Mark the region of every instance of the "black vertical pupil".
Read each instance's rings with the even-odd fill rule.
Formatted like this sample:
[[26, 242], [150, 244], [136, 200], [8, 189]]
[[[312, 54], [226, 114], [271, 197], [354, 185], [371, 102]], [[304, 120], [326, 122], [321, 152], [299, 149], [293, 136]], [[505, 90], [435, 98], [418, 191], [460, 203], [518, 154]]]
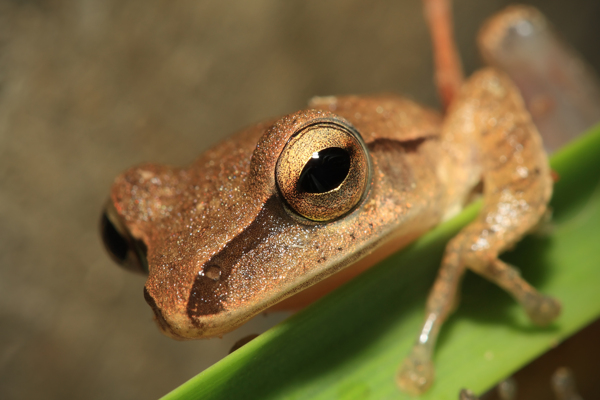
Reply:
[[348, 174], [350, 167], [350, 156], [347, 150], [336, 147], [330, 147], [314, 153], [312, 158], [307, 162], [302, 171], [299, 178], [298, 185], [300, 190], [309, 193], [322, 193], [327, 192], [336, 188], [342, 183]]

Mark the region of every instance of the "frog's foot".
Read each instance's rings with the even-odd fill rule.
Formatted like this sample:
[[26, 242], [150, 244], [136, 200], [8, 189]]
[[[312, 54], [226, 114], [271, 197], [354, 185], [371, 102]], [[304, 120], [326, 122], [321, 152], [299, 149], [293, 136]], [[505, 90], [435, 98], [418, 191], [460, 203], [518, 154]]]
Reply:
[[521, 277], [519, 271], [512, 266], [496, 258], [483, 267], [479, 266], [472, 269], [497, 284], [511, 294], [521, 305], [525, 310], [532, 322], [539, 326], [546, 326], [553, 322], [559, 315], [561, 310], [561, 306], [559, 302], [552, 297], [541, 294]]
[[561, 311], [561, 306], [558, 301], [551, 297], [543, 295], [539, 295], [535, 296], [529, 296], [523, 301], [523, 305], [532, 322], [539, 326], [546, 326], [553, 322], [559, 315]]
[[398, 373], [396, 381], [401, 390], [411, 395], [420, 395], [427, 391], [433, 382], [434, 378], [434, 367], [430, 358], [423, 355], [413, 349], [412, 353], [406, 358]]

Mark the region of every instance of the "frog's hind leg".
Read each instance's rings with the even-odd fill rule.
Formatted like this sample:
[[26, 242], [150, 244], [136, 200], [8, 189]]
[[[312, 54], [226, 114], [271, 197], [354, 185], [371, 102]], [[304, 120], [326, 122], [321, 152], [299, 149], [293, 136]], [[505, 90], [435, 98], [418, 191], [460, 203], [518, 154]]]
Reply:
[[[461, 278], [466, 267], [499, 285], [514, 297], [522, 305], [533, 322], [540, 325], [546, 325], [556, 318], [561, 311], [558, 301], [539, 293], [523, 279], [515, 268], [498, 259], [499, 254], [511, 247], [533, 228], [546, 212], [552, 189], [552, 180], [546, 154], [543, 150], [541, 140], [517, 90], [510, 80], [501, 73], [489, 68], [477, 73], [468, 81], [450, 110], [442, 132], [448, 132], [448, 140], [454, 141], [453, 146], [461, 146], [460, 141], [476, 146], [483, 177], [483, 206], [477, 219], [465, 228], [447, 245], [441, 268], [426, 305], [426, 317], [415, 345], [399, 371], [398, 384], [404, 390], [415, 395], [424, 392], [432, 384], [434, 373], [432, 355], [438, 333], [442, 324], [451, 312]], [[459, 175], [451, 172], [446, 175], [451, 177]]]

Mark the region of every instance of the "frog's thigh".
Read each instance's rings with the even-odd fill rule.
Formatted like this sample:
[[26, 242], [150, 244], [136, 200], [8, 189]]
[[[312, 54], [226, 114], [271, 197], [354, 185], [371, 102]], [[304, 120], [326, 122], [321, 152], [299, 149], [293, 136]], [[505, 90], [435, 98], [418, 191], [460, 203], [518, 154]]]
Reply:
[[[459, 99], [454, 110], [454, 117], [461, 121], [467, 121], [463, 114], [472, 114], [472, 139], [479, 142], [479, 157], [483, 169], [484, 205], [477, 219], [460, 232], [447, 246], [446, 257], [455, 254], [461, 264], [501, 286], [523, 305], [532, 320], [541, 325], [551, 322], [559, 313], [560, 307], [556, 301], [540, 294], [520, 277], [516, 269], [498, 259], [498, 255], [518, 241], [536, 225], [546, 212], [552, 189], [552, 181], [549, 165], [538, 132], [525, 108], [517, 89], [508, 78], [492, 69], [487, 69], [474, 75], [466, 85], [465, 91], [471, 94], [464, 100]], [[473, 98], [477, 99], [478, 108], [475, 112], [472, 107]]]

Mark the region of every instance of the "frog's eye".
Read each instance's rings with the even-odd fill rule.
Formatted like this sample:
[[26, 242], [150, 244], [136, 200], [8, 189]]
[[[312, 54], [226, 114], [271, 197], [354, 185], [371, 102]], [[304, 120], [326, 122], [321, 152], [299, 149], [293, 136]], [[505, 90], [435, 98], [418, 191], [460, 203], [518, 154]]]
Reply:
[[101, 235], [106, 249], [114, 261], [123, 268], [136, 272], [146, 273], [148, 272], [146, 260], [146, 246], [142, 241], [133, 239], [122, 223], [111, 203], [109, 203], [105, 208], [102, 214], [100, 223]]
[[280, 193], [288, 204], [295, 212], [308, 219], [316, 221], [330, 221], [346, 214], [356, 207], [366, 193], [370, 175], [370, 162], [366, 147], [359, 133], [351, 125], [335, 121], [322, 121], [301, 129], [290, 138], [279, 158], [276, 169], [276, 180]]

